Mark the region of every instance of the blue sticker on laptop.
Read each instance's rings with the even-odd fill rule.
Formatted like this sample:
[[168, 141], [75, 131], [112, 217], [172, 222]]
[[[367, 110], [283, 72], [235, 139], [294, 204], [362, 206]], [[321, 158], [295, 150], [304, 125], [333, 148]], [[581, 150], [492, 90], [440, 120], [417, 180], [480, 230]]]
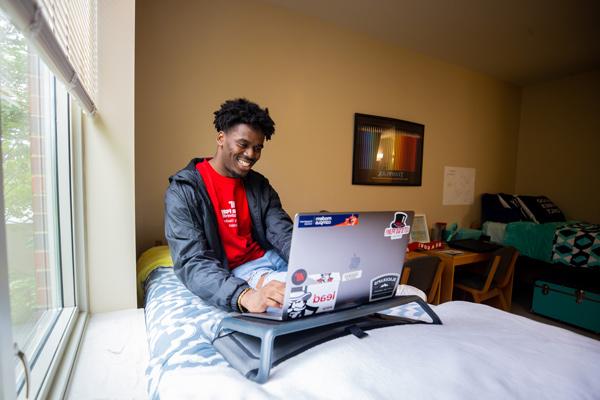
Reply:
[[359, 224], [359, 213], [354, 213], [352, 214], [329, 214], [307, 215], [299, 215], [298, 226], [300, 228], [314, 228], [338, 226], [354, 226]]

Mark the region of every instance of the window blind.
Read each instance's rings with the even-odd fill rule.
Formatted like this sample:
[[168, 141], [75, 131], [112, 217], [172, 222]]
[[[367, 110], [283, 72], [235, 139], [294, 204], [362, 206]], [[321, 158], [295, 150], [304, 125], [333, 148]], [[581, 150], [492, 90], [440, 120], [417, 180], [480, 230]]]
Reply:
[[70, 93], [77, 99], [88, 113], [92, 114], [96, 112], [95, 100], [97, 93], [97, 0], [0, 0], [0, 5], [7, 15], [36, 48], [40, 55], [56, 75], [60, 79], [65, 83]]

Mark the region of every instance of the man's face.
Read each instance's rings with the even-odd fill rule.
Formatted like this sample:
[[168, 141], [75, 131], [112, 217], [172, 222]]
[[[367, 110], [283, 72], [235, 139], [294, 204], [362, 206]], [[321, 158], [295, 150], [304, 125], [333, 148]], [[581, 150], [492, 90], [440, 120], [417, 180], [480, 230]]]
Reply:
[[221, 131], [217, 137], [217, 141], [218, 147], [213, 166], [222, 175], [235, 178], [245, 177], [253, 166], [260, 158], [265, 138], [264, 134], [248, 125], [244, 124], [238, 124], [225, 133]]

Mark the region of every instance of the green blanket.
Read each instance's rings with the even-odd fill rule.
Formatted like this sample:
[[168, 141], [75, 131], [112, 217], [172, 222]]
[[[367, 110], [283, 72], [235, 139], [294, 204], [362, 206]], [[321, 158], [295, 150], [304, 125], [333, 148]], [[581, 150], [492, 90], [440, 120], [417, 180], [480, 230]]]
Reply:
[[552, 264], [552, 254], [553, 240], [556, 229], [560, 226], [565, 225], [571, 222], [557, 222], [538, 224], [531, 222], [515, 222], [507, 224], [504, 239], [504, 244], [517, 248], [521, 254], [532, 258], [547, 262]]

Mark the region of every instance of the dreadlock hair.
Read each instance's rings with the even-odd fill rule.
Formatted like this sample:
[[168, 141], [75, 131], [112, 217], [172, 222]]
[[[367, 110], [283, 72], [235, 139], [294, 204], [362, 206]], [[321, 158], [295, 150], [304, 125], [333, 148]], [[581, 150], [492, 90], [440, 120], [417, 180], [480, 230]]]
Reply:
[[222, 104], [219, 110], [214, 112], [214, 124], [217, 132], [223, 131], [226, 132], [230, 129], [239, 124], [246, 124], [259, 131], [265, 135], [266, 140], [270, 140], [275, 131], [274, 122], [269, 115], [268, 108], [261, 109], [259, 105], [243, 98], [228, 100]]

